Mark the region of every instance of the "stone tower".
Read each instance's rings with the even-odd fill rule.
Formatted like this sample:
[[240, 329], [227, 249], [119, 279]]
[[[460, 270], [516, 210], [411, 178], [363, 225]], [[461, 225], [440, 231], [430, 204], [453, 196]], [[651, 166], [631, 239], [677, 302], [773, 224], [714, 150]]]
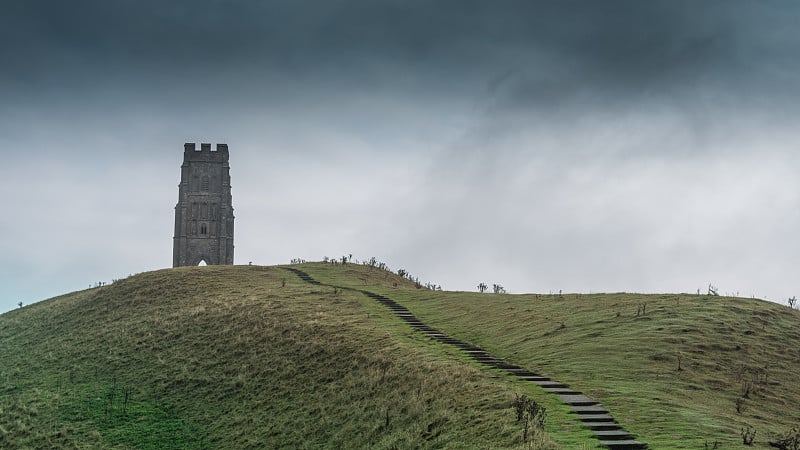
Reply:
[[194, 143], [185, 143], [179, 188], [179, 199], [175, 209], [175, 223], [173, 257], [173, 267], [188, 266], [195, 266], [204, 261], [209, 265], [232, 265], [234, 253], [233, 237], [234, 233], [234, 225], [229, 168], [229, 153], [227, 144], [216, 144], [216, 150], [212, 150], [211, 144], [203, 143], [198, 151]]

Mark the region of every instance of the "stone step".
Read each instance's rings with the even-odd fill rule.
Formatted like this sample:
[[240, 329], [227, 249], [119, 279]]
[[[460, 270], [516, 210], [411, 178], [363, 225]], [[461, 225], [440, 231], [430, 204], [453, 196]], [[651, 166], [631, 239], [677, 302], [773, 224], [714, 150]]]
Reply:
[[475, 354], [478, 354], [483, 351], [468, 344], [464, 343], [463, 343], [459, 345], [456, 345], [460, 348], [459, 349], [468, 356], [471, 356]]
[[523, 377], [532, 377], [539, 376], [535, 373], [530, 371], [525, 370], [521, 371], [513, 369], [506, 369], [506, 370], [509, 374], [520, 378]]
[[496, 368], [497, 367], [505, 371], [507, 371], [516, 367], [518, 366], [513, 365], [501, 360], [499, 360], [499, 364], [496, 364]]
[[611, 441], [630, 440], [634, 438], [629, 433], [621, 429], [619, 430], [593, 430], [593, 433], [598, 439], [603, 440]]
[[441, 334], [441, 331], [429, 327], [421, 326], [412, 326], [412, 328], [419, 332], [427, 334], [432, 333], [437, 333]]
[[519, 375], [518, 378], [519, 378], [526, 381], [551, 381], [551, 379], [550, 378], [533, 374], [535, 375]]
[[526, 380], [543, 387], [554, 387], [565, 388], [569, 386], [563, 383], [552, 381], [546, 381]]
[[491, 357], [492, 356], [478, 355], [471, 355], [473, 359], [477, 360], [478, 362], [485, 363], [483, 362], [492, 363], [502, 363], [502, 361], [496, 359]]
[[521, 375], [517, 373], [510, 373], [510, 375], [514, 376], [520, 379], [518, 380], [520, 381], [527, 381], [521, 377], [533, 377], [538, 375], [532, 372], [529, 372], [522, 375]]
[[503, 370], [507, 369], [510, 365], [504, 361], [495, 358], [487, 357], [474, 357], [479, 363], [492, 366]]
[[568, 388], [559, 388], [543, 387], [542, 389], [550, 393], [568, 395], [576, 395], [581, 394], [581, 392], [573, 390], [574, 389]]
[[485, 361], [481, 361], [479, 362], [485, 366], [486, 366], [498, 369], [502, 369], [503, 367], [501, 366], [503, 366], [502, 362], [493, 362]]
[[582, 424], [593, 431], [610, 431], [614, 430], [614, 431], [622, 429], [621, 425], [614, 421], [606, 421], [602, 422], [586, 422]]
[[431, 332], [441, 333], [442, 332], [438, 330], [424, 325], [412, 325], [412, 327], [420, 331]]
[[573, 406], [571, 409], [576, 413], [580, 415], [609, 414], [608, 410], [603, 407], [599, 405], [592, 405], [590, 406]]
[[495, 366], [496, 365], [501, 365], [503, 361], [499, 361], [491, 358], [475, 358], [477, 362], [481, 363], [482, 364]]
[[578, 406], [584, 406], [597, 405], [598, 402], [582, 394], [558, 394], [558, 397], [565, 403], [569, 405]]
[[614, 421], [614, 418], [609, 414], [580, 414], [578, 419], [582, 422], [601, 422]]

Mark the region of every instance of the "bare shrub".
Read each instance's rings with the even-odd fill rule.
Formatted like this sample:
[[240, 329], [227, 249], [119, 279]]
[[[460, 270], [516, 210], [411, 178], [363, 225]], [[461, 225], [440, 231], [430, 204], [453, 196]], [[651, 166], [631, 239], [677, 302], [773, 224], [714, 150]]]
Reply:
[[742, 428], [741, 435], [743, 444], [748, 446], [752, 446], [756, 435], [756, 431], [752, 427], [748, 425], [747, 429]]
[[517, 422], [523, 422], [523, 442], [528, 443], [530, 434], [531, 439], [538, 433], [543, 431], [546, 417], [546, 408], [540, 405], [535, 401], [525, 395], [521, 395], [517, 394], [512, 404], [515, 409], [517, 417]]
[[794, 427], [783, 435], [777, 438], [773, 441], [768, 442], [770, 446], [777, 448], [781, 450], [800, 450], [800, 428]]

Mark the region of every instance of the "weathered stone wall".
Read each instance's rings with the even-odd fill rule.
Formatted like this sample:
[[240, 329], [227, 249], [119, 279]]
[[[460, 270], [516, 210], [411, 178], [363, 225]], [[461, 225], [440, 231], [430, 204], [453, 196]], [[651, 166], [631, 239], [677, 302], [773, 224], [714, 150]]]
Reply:
[[184, 147], [184, 159], [181, 168], [181, 181], [179, 185], [179, 199], [175, 209], [175, 223], [173, 257], [173, 267], [198, 265], [202, 260], [211, 265], [233, 265], [233, 239], [234, 225], [229, 168], [229, 152], [226, 144], [219, 144], [212, 150], [211, 144], [202, 143], [199, 150], [194, 143], [186, 143]]

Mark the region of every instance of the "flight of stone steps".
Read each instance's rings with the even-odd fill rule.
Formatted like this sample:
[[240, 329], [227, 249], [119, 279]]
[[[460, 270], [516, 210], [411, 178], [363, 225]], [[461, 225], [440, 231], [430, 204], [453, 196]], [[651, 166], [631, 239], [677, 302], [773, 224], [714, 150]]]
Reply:
[[[398, 317], [419, 332], [424, 334], [441, 343], [454, 346], [458, 348], [480, 364], [502, 370], [522, 381], [537, 384], [544, 390], [558, 396], [578, 417], [582, 424], [591, 430], [602, 446], [614, 450], [644, 449], [648, 448], [646, 444], [637, 440], [621, 426], [605, 408], [596, 401], [562, 383], [493, 357], [484, 350], [450, 337], [438, 330], [427, 325], [418, 319], [406, 308], [386, 296], [364, 290], [330, 285], [332, 287], [359, 292], [379, 302], [388, 308]], [[283, 268], [296, 274], [303, 281], [317, 285], [324, 285], [299, 269], [288, 267]]]

